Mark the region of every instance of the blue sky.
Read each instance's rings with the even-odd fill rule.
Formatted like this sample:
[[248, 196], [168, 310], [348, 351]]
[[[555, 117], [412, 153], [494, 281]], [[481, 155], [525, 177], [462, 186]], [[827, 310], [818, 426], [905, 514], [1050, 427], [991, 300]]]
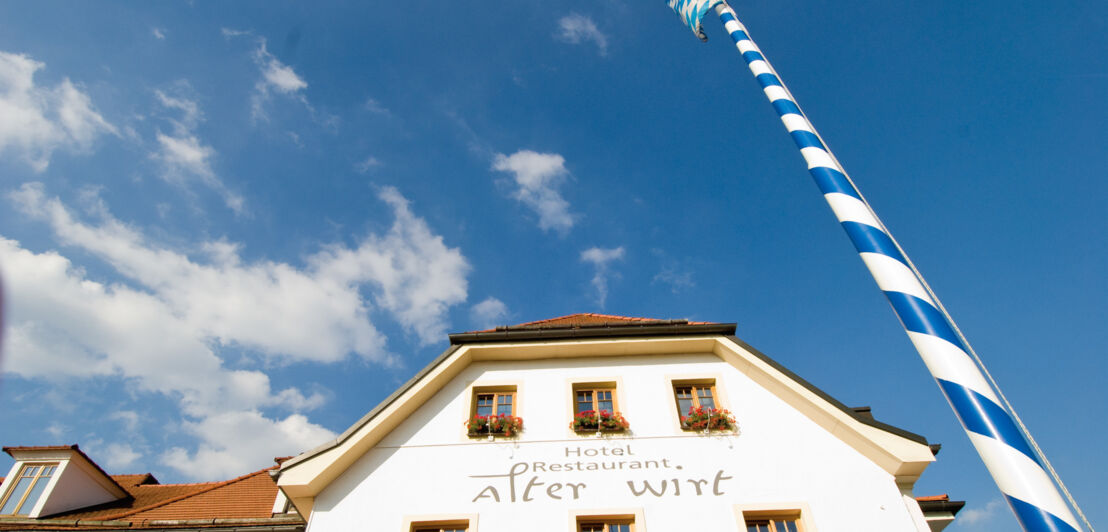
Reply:
[[[0, 265], [5, 295], [0, 417], [5, 445], [78, 443], [111, 472], [152, 471], [164, 481], [224, 478], [266, 466], [275, 455], [295, 454], [346, 428], [447, 346], [446, 333], [586, 311], [738, 323], [739, 336], [849, 405], [872, 405], [878, 418], [945, 445], [916, 492], [969, 501], [956, 530], [1014, 530], [1016, 523], [885, 301], [806, 173], [802, 159], [715, 18], [706, 21], [710, 43], [700, 44], [663, 2], [598, 2], [473, 4], [341, 3], [325, 6], [288, 2], [0, 3]], [[734, 5], [741, 18], [836, 154], [954, 315], [1094, 523], [1108, 520], [1103, 441], [1108, 407], [1105, 315], [1108, 227], [1104, 122], [1108, 119], [1108, 5], [1088, 1], [1039, 4], [785, 1]]]

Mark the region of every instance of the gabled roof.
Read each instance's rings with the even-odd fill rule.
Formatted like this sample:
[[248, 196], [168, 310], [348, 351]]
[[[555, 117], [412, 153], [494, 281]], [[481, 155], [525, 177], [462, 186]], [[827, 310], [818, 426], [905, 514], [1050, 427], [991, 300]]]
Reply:
[[76, 459], [95, 472], [94, 476], [100, 476], [99, 480], [109, 486], [109, 490], [115, 492], [115, 496], [122, 496], [125, 490], [117, 481], [81, 450], [77, 444], [69, 445], [29, 446], [6, 446], [1, 449], [17, 460], [36, 459], [43, 455], [52, 455], [56, 453], [64, 453], [56, 456], [71, 460]]
[[[191, 528], [255, 527], [282, 526], [288, 529], [302, 529], [304, 522], [297, 514], [273, 516], [274, 504], [278, 494], [277, 485], [270, 473], [279, 466], [273, 466], [225, 481], [176, 484], [161, 484], [151, 473], [112, 475], [108, 477], [125, 492], [126, 496], [118, 500], [98, 505], [36, 518], [0, 517], [0, 530], [90, 530], [129, 529], [133, 530], [173, 528], [184, 526]], [[14, 451], [22, 450], [51, 451], [76, 450], [76, 446], [52, 446], [44, 448], [10, 448]]]
[[303, 515], [310, 515], [314, 497], [409, 415], [472, 363], [489, 360], [526, 360], [659, 354], [711, 353], [751, 376], [767, 389], [898, 478], [911, 483], [934, 458], [925, 438], [876, 421], [847, 407], [734, 336], [735, 324], [640, 318], [583, 313], [488, 330], [450, 335], [451, 346], [412, 378], [334, 440], [289, 460], [281, 465], [278, 484]]

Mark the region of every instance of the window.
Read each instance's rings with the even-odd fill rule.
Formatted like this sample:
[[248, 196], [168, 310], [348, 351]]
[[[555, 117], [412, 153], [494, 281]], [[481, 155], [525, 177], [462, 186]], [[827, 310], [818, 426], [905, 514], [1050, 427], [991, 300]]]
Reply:
[[746, 519], [747, 532], [799, 532], [802, 530], [798, 519], [791, 517], [772, 517], [768, 518]]
[[523, 429], [523, 420], [517, 416], [517, 387], [513, 385], [496, 385], [492, 386], [479, 386], [472, 389], [472, 401], [470, 405], [470, 415], [465, 423], [468, 437], [486, 437], [493, 438], [497, 436], [512, 437], [519, 436]]
[[578, 518], [578, 532], [633, 532], [634, 518], [590, 517], [588, 518]]
[[0, 507], [0, 515], [26, 515], [32, 510], [44, 491], [57, 466], [56, 462], [48, 464], [27, 464], [23, 466], [13, 483], [11, 488], [5, 496]]
[[714, 382], [706, 382], [697, 384], [675, 384], [674, 389], [674, 393], [677, 404], [679, 414], [683, 416], [687, 414], [693, 408], [699, 407], [715, 409], [717, 405]]
[[466, 532], [469, 528], [469, 522], [465, 520], [453, 520], [451, 521], [428, 521], [411, 523], [410, 532]]
[[615, 406], [614, 391], [613, 387], [601, 387], [593, 388], [592, 385], [583, 385], [588, 387], [575, 388], [575, 414], [587, 411], [602, 411], [615, 412]]
[[486, 392], [475, 391], [474, 398], [474, 414], [480, 417], [501, 415], [510, 416], [515, 415], [515, 390], [492, 391]]

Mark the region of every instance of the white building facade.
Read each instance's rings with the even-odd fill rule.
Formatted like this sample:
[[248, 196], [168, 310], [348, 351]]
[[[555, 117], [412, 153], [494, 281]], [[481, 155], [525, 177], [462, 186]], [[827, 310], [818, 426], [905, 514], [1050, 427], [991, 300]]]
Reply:
[[[450, 349], [335, 441], [284, 463], [277, 484], [308, 520], [307, 532], [370, 530], [409, 532], [427, 530], [657, 532], [686, 530], [791, 532], [938, 531], [953, 519], [953, 512], [926, 512], [913, 495], [912, 486], [935, 455], [922, 437], [882, 424], [839, 403], [733, 336], [734, 324], [632, 319], [588, 314], [452, 336]], [[618, 412], [627, 428], [613, 421], [607, 429], [588, 424], [588, 411]], [[689, 406], [716, 417], [707, 430], [687, 419]], [[483, 430], [473, 420], [489, 415], [505, 415]]]

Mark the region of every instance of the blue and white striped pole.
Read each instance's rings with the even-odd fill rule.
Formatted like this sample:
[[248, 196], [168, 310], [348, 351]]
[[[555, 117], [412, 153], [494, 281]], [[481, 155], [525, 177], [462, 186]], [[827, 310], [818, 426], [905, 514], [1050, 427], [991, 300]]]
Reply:
[[826, 146], [730, 7], [721, 0], [668, 0], [670, 4], [701, 39], [705, 39], [699, 20], [713, 7], [757, 80], [800, 150], [812, 176], [880, 288], [884, 292], [914, 345], [937, 382], [1025, 531], [1079, 531], [1080, 527], [1035, 453], [968, 353], [965, 345], [910, 263]]

